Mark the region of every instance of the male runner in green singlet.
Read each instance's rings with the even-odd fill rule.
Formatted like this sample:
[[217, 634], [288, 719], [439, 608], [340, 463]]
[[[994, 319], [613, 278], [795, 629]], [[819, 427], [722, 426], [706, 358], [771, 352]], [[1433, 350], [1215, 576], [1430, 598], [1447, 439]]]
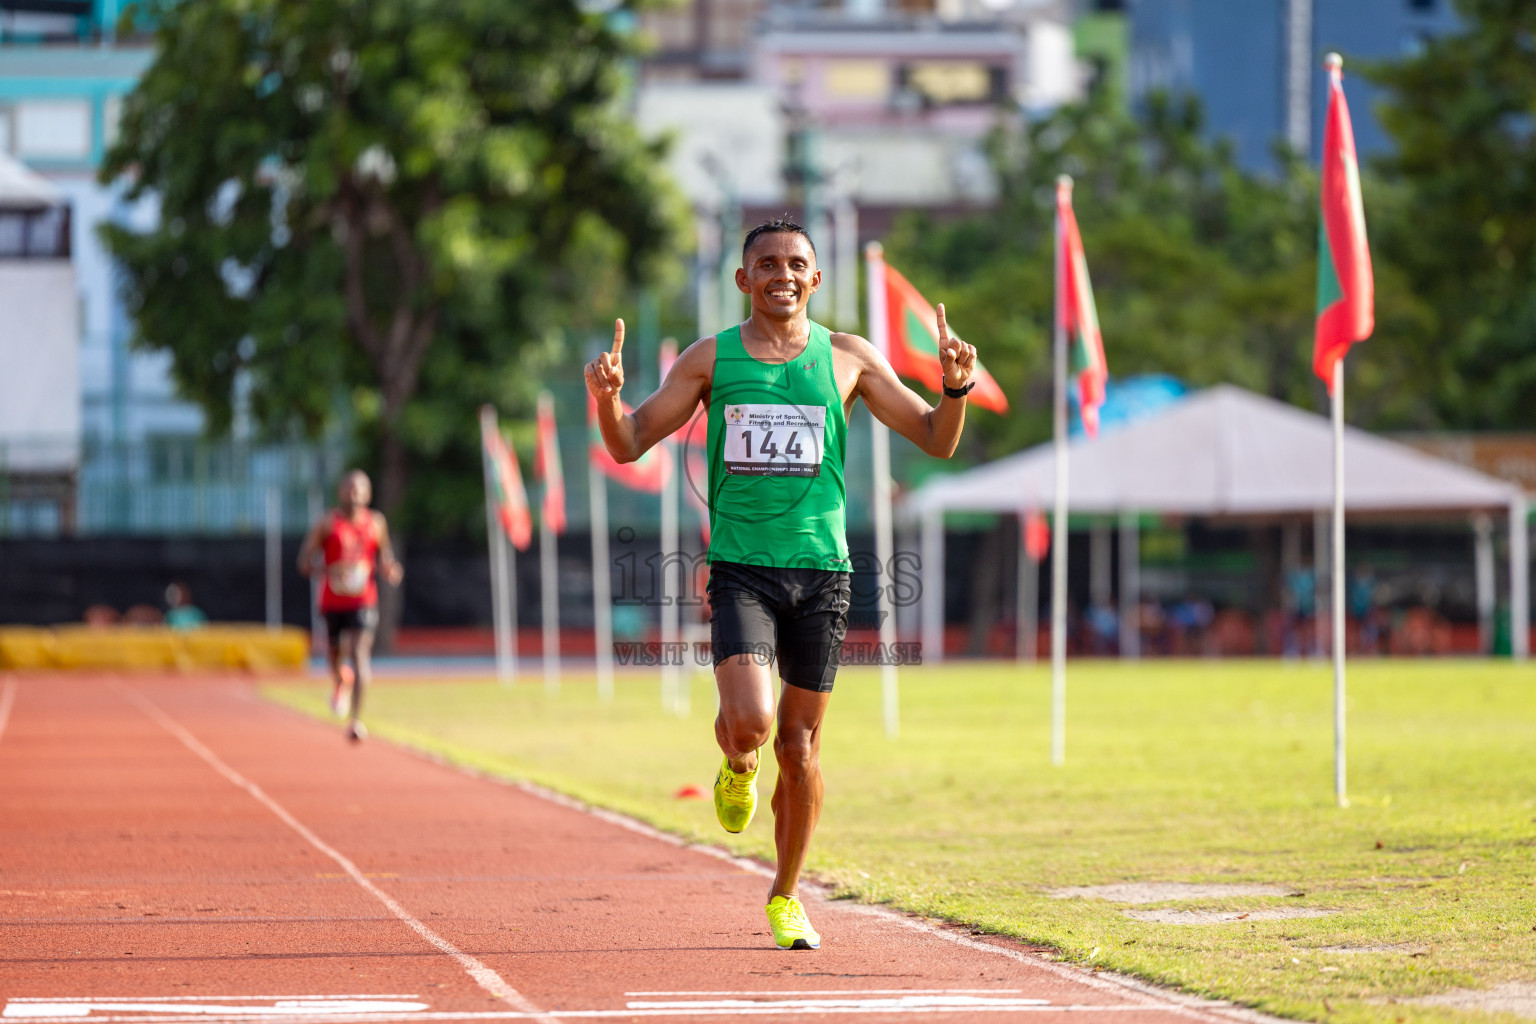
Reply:
[[[777, 864], [766, 910], [778, 947], [813, 950], [821, 943], [797, 896], [797, 885], [824, 796], [819, 760], [820, 729], [845, 638], [851, 573], [845, 530], [844, 460], [848, 411], [860, 397], [875, 417], [931, 455], [948, 458], [959, 442], [976, 354], [974, 347], [948, 336], [943, 305], [937, 312], [945, 393], [935, 408], [901, 382], [883, 356], [865, 339], [816, 325], [806, 316], [807, 303], [822, 281], [812, 241], [798, 224], [783, 218], [762, 224], [747, 234], [736, 282], [752, 303], [748, 320], [695, 343], [678, 358], [658, 390], [627, 415], [621, 406], [623, 321], [616, 322], [613, 347], [584, 368], [605, 445], [617, 461], [630, 462], [689, 422], [702, 402], [707, 411], [711, 535], [709, 549], [713, 657], [721, 705], [714, 730], [724, 757], [714, 788], [716, 814], [726, 831], [742, 832], [755, 812], [759, 750], [778, 721], [773, 744], [780, 775], [772, 798]], [[775, 713], [769, 655], [775, 656], [784, 687]]]

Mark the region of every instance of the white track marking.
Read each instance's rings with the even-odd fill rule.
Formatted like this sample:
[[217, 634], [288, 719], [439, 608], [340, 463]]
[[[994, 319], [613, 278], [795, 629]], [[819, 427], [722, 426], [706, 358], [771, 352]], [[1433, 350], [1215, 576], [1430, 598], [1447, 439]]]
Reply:
[[[1010, 1003], [993, 1006], [878, 1007], [848, 1006], [807, 1007], [760, 1004], [726, 1008], [704, 1007], [684, 1009], [604, 1009], [555, 1011], [560, 1020], [583, 1019], [628, 1019], [640, 1017], [725, 1017], [826, 1014], [909, 1014], [997, 1012], [1020, 1013], [1125, 1013], [1177, 1012], [1177, 1007], [1130, 1004], [1101, 1005], [1089, 1004], [1046, 1005], [1019, 1005]], [[545, 1021], [550, 1015], [544, 1012], [492, 1011], [470, 1012], [421, 1012], [405, 1014], [343, 1015], [325, 1016], [324, 1024], [385, 1024], [394, 1020], [406, 1024], [422, 1021]], [[248, 1016], [229, 1017], [134, 1015], [83, 1018], [90, 1024], [251, 1024]], [[315, 1016], [261, 1017], [261, 1024], [315, 1024]], [[18, 1023], [30, 1019], [17, 1016]], [[30, 1018], [40, 1023], [45, 1018]]]
[[[1139, 997], [1142, 1009], [1168, 1011], [1209, 1024], [1214, 1020], [1239, 1021], [1248, 1024], [1287, 1024], [1281, 1019], [1230, 1003], [1173, 991], [1124, 975], [1063, 965], [1039, 953], [1022, 951], [976, 938], [885, 907], [840, 901], [839, 909], [882, 920], [970, 949], [1003, 957], [1039, 968], [1055, 977], [1081, 984], [1102, 992]], [[402, 744], [389, 745], [468, 776], [507, 786], [678, 848], [693, 851], [721, 860], [745, 872], [772, 879], [774, 869], [716, 846], [694, 843], [617, 812], [598, 807], [543, 786], [523, 780], [509, 779], [454, 762], [441, 754]], [[824, 897], [826, 888], [802, 881], [802, 891]]]
[[1022, 993], [1023, 989], [861, 989], [857, 990], [770, 990], [726, 991], [635, 991], [623, 993], [628, 997], [645, 996], [657, 997], [662, 996], [762, 996], [773, 997], [796, 996], [830, 996], [835, 997], [877, 995], [948, 995], [953, 994], [1006, 996]]
[[228, 765], [195, 737], [145, 696], [132, 688], [114, 681], [113, 685], [122, 692], [148, 716], [169, 732], [218, 773], [258, 801], [320, 852], [332, 860], [363, 889], [373, 896], [421, 938], [453, 959], [482, 989], [518, 1008], [529, 1018], [555, 1024], [557, 1018], [543, 1012], [480, 960], [463, 952], [429, 928], [365, 876], [353, 862], [321, 839], [255, 784]]
[[388, 994], [371, 993], [367, 994], [293, 995], [275, 995], [243, 996], [239, 995], [201, 996], [124, 997], [118, 996], [94, 997], [13, 997], [8, 999], [8, 1003], [48, 1003], [113, 1001], [118, 1002], [205, 1002], [299, 1000], [313, 1001], [320, 1000], [389, 999], [419, 999], [418, 993], [405, 994], [399, 993]]
[[15, 680], [8, 680], [0, 694], [0, 736], [3, 736], [14, 702], [18, 684]]
[[1049, 1000], [1018, 997], [988, 997], [972, 995], [914, 995], [861, 998], [862, 993], [850, 992], [841, 996], [791, 999], [723, 999], [711, 1000], [631, 1001], [626, 1004], [628, 1008], [640, 1010], [699, 1010], [706, 1009], [729, 1010], [774, 1008], [787, 1011], [800, 1010], [819, 1011], [850, 1008], [880, 1011], [951, 1009], [959, 1010], [982, 1009], [1024, 1009], [1050, 1006]]
[[267, 1005], [233, 1005], [227, 1000], [215, 1003], [178, 1003], [141, 1000], [65, 1001], [40, 1001], [7, 1005], [1, 1016], [8, 1018], [57, 1019], [87, 1017], [97, 1010], [112, 1012], [195, 1014], [227, 1017], [251, 1017], [343, 1015], [412, 1013], [430, 1008], [428, 1003], [373, 999], [278, 999]]

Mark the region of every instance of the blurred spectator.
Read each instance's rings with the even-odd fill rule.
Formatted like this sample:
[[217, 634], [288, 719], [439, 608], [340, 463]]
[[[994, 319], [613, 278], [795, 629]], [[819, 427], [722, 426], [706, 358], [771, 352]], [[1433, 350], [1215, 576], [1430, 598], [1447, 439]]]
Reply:
[[1112, 606], [1101, 604], [1091, 604], [1086, 612], [1089, 652], [1095, 655], [1107, 655], [1114, 652], [1118, 642], [1119, 621], [1118, 614]]
[[1203, 653], [1207, 630], [1214, 618], [1214, 608], [1207, 599], [1190, 594], [1169, 608], [1168, 619], [1170, 628], [1172, 653], [1176, 655]]
[[1381, 617], [1377, 604], [1375, 575], [1369, 565], [1359, 565], [1352, 571], [1348, 588], [1347, 605], [1350, 616], [1358, 623], [1360, 652], [1365, 653], [1379, 653]]
[[1451, 652], [1450, 624], [1434, 610], [1420, 606], [1404, 609], [1395, 619], [1388, 643], [1389, 653], [1393, 655], [1442, 655]]
[[1212, 625], [1209, 653], [1219, 656], [1253, 656], [1256, 652], [1256, 633], [1252, 618], [1248, 613], [1239, 609], [1229, 608], [1216, 613]]
[[164, 616], [158, 608], [145, 604], [137, 604], [130, 607], [123, 615], [123, 623], [133, 625], [144, 626], [161, 625], [164, 621]]
[[1307, 645], [1316, 611], [1316, 577], [1310, 565], [1302, 565], [1286, 573], [1284, 581], [1286, 618], [1281, 649], [1284, 657], [1293, 658], [1300, 656]]
[[616, 604], [613, 610], [612, 625], [614, 639], [628, 641], [642, 641], [646, 639], [650, 629], [650, 623], [643, 609], [633, 604]]
[[1155, 655], [1165, 655], [1169, 653], [1166, 617], [1160, 604], [1153, 600], [1148, 599], [1141, 603], [1139, 611], [1139, 621], [1142, 638], [1143, 653]]
[[87, 626], [96, 627], [104, 627], [118, 624], [122, 618], [116, 609], [108, 605], [97, 604], [88, 607], [83, 614], [83, 621]]
[[187, 630], [199, 628], [207, 623], [207, 617], [201, 610], [191, 603], [190, 589], [185, 583], [178, 581], [170, 584], [166, 589], [165, 596], [168, 609], [164, 617], [165, 624], [175, 630]]

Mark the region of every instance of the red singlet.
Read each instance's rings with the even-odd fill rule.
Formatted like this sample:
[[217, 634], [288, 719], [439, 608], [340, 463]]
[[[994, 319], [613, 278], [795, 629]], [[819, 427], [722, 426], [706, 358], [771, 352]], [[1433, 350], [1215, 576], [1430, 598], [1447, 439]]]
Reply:
[[378, 599], [375, 564], [379, 543], [372, 511], [364, 508], [361, 513], [365, 518], [361, 521], [346, 516], [338, 510], [332, 512], [330, 528], [322, 544], [325, 567], [324, 579], [320, 594], [321, 611], [350, 611], [377, 605]]

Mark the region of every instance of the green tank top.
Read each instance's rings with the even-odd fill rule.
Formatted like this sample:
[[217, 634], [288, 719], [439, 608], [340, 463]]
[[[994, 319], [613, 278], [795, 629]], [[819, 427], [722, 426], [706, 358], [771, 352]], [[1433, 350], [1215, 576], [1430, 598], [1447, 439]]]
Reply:
[[833, 369], [830, 330], [813, 322], [805, 350], [787, 363], [764, 363], [746, 353], [739, 325], [718, 333], [708, 423], [710, 538], [708, 560], [774, 567], [851, 571], [846, 535], [844, 468], [847, 424]]

